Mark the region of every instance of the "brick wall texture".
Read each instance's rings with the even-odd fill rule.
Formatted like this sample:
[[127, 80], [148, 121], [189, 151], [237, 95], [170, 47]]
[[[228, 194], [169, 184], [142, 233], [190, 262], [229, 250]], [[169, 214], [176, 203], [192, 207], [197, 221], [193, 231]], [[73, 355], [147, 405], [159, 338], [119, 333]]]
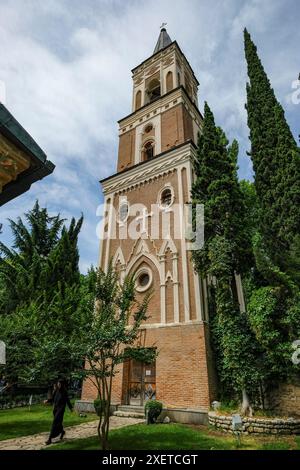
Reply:
[[[158, 353], [156, 360], [156, 398], [162, 401], [164, 405], [170, 407], [208, 409], [214, 397], [214, 389], [209, 385], [208, 370], [211, 366], [207, 359], [205, 339], [207, 332], [203, 323], [202, 324], [184, 325], [146, 329], [144, 335], [144, 346], [157, 347]], [[126, 390], [128, 378], [128, 367], [127, 364], [120, 366], [113, 383], [112, 402], [125, 405]], [[96, 392], [91, 382], [85, 381], [83, 389], [82, 399], [92, 399], [96, 398]]]

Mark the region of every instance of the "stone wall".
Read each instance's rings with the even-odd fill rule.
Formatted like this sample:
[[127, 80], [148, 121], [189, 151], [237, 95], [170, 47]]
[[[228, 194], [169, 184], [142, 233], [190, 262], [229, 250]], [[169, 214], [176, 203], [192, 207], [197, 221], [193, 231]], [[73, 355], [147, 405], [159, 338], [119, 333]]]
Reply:
[[[271, 418], [259, 418], [253, 417], [254, 418], [243, 417], [243, 434], [270, 434], [275, 435], [279, 434], [283, 435], [296, 434], [300, 434], [300, 419], [290, 418], [275, 419]], [[232, 433], [232, 416], [220, 415], [214, 412], [209, 412], [209, 424], [223, 431]]]

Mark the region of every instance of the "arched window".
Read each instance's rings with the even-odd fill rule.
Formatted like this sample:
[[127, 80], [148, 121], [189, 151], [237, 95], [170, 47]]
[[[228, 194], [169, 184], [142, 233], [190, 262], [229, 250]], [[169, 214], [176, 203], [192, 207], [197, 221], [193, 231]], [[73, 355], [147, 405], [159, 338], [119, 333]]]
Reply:
[[161, 92], [160, 81], [157, 79], [153, 79], [149, 84], [148, 88], [147, 89], [148, 102], [150, 102], [150, 103], [156, 99], [161, 96]]
[[173, 88], [173, 74], [170, 70], [167, 74], [166, 79], [166, 91], [168, 92], [172, 90]]
[[170, 208], [173, 204], [175, 199], [175, 195], [174, 190], [172, 186], [168, 184], [162, 188], [158, 194], [157, 201], [158, 204], [161, 210], [166, 210]]
[[141, 100], [142, 94], [141, 96], [141, 92], [140, 90], [136, 93], [135, 102], [135, 110], [139, 109], [141, 106]]
[[142, 156], [142, 160], [144, 161], [152, 159], [154, 156], [154, 142], [152, 141], [147, 141], [143, 148]]
[[163, 190], [161, 194], [160, 203], [163, 208], [166, 208], [171, 206], [173, 198], [173, 196], [171, 188], [167, 188]]
[[124, 223], [127, 219], [129, 214], [129, 206], [127, 201], [126, 200], [120, 202], [119, 211], [119, 221], [120, 223]]

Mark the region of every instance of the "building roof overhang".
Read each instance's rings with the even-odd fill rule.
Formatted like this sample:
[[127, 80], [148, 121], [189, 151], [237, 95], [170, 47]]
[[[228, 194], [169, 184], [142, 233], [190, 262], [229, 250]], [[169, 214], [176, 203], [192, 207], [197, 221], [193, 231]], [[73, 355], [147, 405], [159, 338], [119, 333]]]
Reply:
[[55, 167], [51, 161], [47, 160], [47, 156], [34, 140], [12, 115], [2, 103], [0, 103], [0, 206], [27, 191], [35, 181], [37, 181], [52, 173]]

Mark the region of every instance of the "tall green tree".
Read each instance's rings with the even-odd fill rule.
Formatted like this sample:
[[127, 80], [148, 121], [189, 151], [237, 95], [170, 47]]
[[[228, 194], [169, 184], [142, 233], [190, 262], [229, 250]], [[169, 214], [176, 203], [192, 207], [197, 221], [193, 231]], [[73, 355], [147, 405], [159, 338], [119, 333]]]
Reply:
[[14, 239], [12, 249], [0, 242], [0, 303], [1, 309], [0, 322], [1, 338], [6, 342], [8, 361], [5, 373], [11, 383], [22, 382], [34, 382], [50, 384], [60, 376], [67, 378], [78, 365], [74, 363], [67, 345], [77, 326], [77, 309], [82, 300], [84, 285], [84, 278], [79, 272], [78, 236], [83, 220], [82, 216], [77, 222], [73, 217], [68, 228], [60, 216], [50, 216], [46, 208], [41, 208], [36, 201], [34, 208], [25, 215], [25, 222], [20, 218], [16, 221], [9, 220]]
[[250, 131], [251, 151], [250, 153], [254, 170], [254, 182], [257, 198], [257, 229], [253, 231], [253, 247], [255, 258], [255, 267], [248, 279], [248, 314], [250, 323], [257, 339], [264, 352], [264, 362], [267, 370], [266, 379], [278, 382], [291, 379], [299, 368], [291, 362], [293, 340], [299, 339], [300, 329], [300, 298], [299, 291], [300, 243], [299, 239], [300, 227], [300, 151], [285, 118], [284, 111], [277, 99], [258, 55], [256, 46], [246, 28], [244, 32], [245, 54], [248, 68], [247, 101], [248, 124]]
[[64, 224], [64, 220], [59, 216], [50, 216], [46, 208], [41, 208], [37, 200], [32, 210], [25, 214], [25, 222], [19, 217], [17, 221], [9, 220], [13, 236], [13, 247], [9, 248], [0, 241], [0, 280], [1, 284], [0, 313], [8, 313], [12, 312], [21, 305], [27, 305], [44, 293], [50, 298], [59, 286], [70, 285], [79, 282], [79, 273], [78, 262], [79, 258], [77, 246], [78, 236], [83, 220], [82, 216], [77, 222], [73, 218], [68, 229]]
[[228, 146], [228, 141], [223, 131], [215, 125], [214, 117], [207, 103], [205, 103], [202, 132], [199, 136], [197, 155], [194, 165], [196, 179], [192, 189], [192, 198], [193, 204], [203, 204], [205, 208], [205, 225], [204, 229], [205, 243], [204, 248], [193, 253], [194, 262], [198, 271], [206, 276], [209, 265], [209, 242], [217, 235], [224, 236], [231, 244], [232, 261], [234, 270], [238, 273], [242, 273], [247, 269], [251, 256], [251, 247], [248, 232], [244, 230], [246, 217], [244, 199], [238, 183], [237, 172], [238, 142], [233, 140], [232, 146]]
[[192, 198], [193, 204], [205, 204], [205, 213], [204, 246], [201, 250], [193, 252], [193, 257], [196, 269], [204, 276], [210, 275], [216, 278], [214, 305], [211, 317], [211, 328], [218, 372], [224, 391], [236, 392], [243, 396], [244, 411], [249, 407], [248, 393], [258, 386], [259, 376], [256, 365], [255, 339], [251, 332], [246, 315], [240, 312], [236, 291], [235, 278], [235, 273], [243, 273], [248, 269], [251, 258], [251, 248], [250, 237], [246, 222], [246, 209], [242, 192], [239, 186], [237, 175], [237, 167], [238, 145], [235, 140], [230, 147], [223, 131], [215, 125], [214, 116], [206, 102], [205, 105], [202, 133], [199, 137], [197, 155], [194, 166], [196, 177], [192, 190]]
[[255, 46], [246, 28], [244, 32], [245, 53], [247, 64], [249, 80], [247, 84], [247, 102], [248, 124], [250, 131], [251, 151], [250, 153], [255, 174], [255, 186], [260, 206], [259, 217], [259, 225], [265, 246], [274, 263], [284, 270], [291, 249], [295, 249], [295, 237], [299, 236], [300, 230], [300, 151], [285, 118], [284, 110], [278, 101], [259, 57]]

